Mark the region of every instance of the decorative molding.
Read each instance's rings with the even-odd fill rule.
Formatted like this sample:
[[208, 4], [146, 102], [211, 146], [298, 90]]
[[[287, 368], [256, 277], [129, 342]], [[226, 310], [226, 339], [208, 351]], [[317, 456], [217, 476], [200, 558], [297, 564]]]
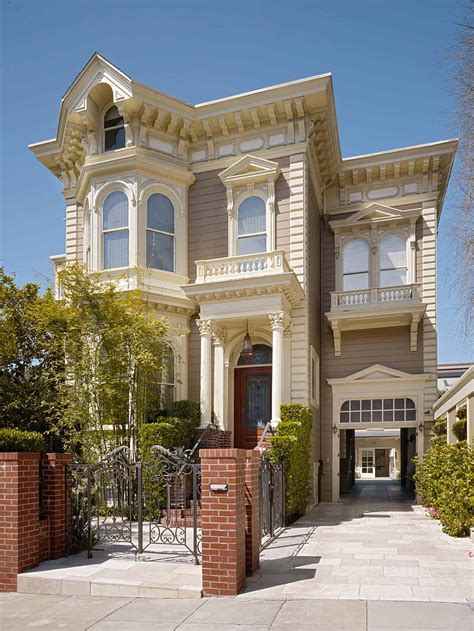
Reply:
[[209, 319], [205, 320], [200, 319], [196, 319], [196, 324], [197, 326], [201, 336], [212, 336], [213, 332], [213, 321]]
[[270, 326], [272, 330], [275, 329], [284, 329], [285, 325], [284, 313], [282, 312], [276, 312], [274, 313], [270, 313], [269, 312], [268, 317], [270, 321]]

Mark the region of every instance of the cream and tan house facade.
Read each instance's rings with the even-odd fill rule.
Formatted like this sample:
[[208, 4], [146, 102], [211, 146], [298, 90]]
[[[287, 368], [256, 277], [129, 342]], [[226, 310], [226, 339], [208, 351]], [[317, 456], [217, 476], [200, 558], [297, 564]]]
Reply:
[[[437, 398], [436, 305], [436, 231], [457, 143], [451, 140], [347, 158], [341, 157], [331, 75], [324, 74], [193, 106], [137, 82], [101, 56], [95, 53], [62, 97], [56, 138], [30, 145], [35, 155], [64, 185], [66, 224], [66, 253], [51, 258], [56, 269], [70, 262], [79, 262], [104, 279], [115, 279], [121, 289], [139, 288], [157, 312], [170, 320], [169, 342], [175, 366], [164, 382], [169, 398], [201, 400], [203, 428], [213, 421], [237, 447], [254, 447], [267, 421], [278, 427], [281, 403], [301, 403], [310, 407], [314, 417], [312, 443], [315, 501], [339, 499], [341, 461], [347, 457], [355, 430], [399, 429], [420, 456], [425, 448], [433, 421], [431, 406]], [[244, 357], [241, 352], [248, 333], [252, 352]]]

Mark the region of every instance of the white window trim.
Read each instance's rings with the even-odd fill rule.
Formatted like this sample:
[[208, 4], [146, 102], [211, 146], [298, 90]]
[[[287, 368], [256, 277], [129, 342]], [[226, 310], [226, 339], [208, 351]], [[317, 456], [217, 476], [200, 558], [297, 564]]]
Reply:
[[[238, 196], [235, 203], [235, 222], [232, 223], [235, 227], [234, 244], [232, 249], [235, 254], [229, 254], [229, 256], [238, 256], [238, 242], [240, 238], [265, 235], [266, 239], [266, 247], [265, 252], [270, 252], [275, 249], [273, 241], [273, 213], [270, 213], [268, 207], [268, 198], [263, 191], [259, 190], [255, 191], [246, 192]], [[251, 233], [243, 235], [239, 235], [238, 230], [238, 215], [241, 204], [247, 199], [253, 197], [258, 197], [265, 203], [266, 213], [265, 232]]]
[[374, 274], [370, 240], [368, 235], [363, 233], [359, 234], [359, 233], [344, 240], [341, 249], [341, 254], [342, 262], [340, 272], [340, 290], [343, 291], [344, 281], [344, 261], [345, 251], [347, 247], [352, 241], [356, 240], [360, 240], [364, 242], [367, 246], [368, 260], [368, 267], [367, 271], [368, 275], [368, 285], [367, 289], [370, 289], [373, 285], [373, 278], [375, 278]]
[[267, 235], [266, 246], [266, 251], [270, 252], [276, 250], [275, 191], [275, 182], [281, 173], [278, 163], [247, 154], [241, 158], [218, 175], [226, 188], [227, 200], [228, 224], [228, 257], [237, 256], [237, 216], [238, 208], [244, 199], [251, 196], [257, 196], [262, 198], [266, 205], [266, 231]]
[[[100, 118], [100, 153], [109, 153], [123, 149], [127, 146], [127, 126], [123, 109], [113, 102], [111, 102], [101, 111]], [[105, 116], [109, 110], [115, 106], [123, 120], [124, 138], [124, 147], [117, 149], [113, 150], [105, 151], [105, 134], [106, 130], [105, 125]], [[108, 131], [121, 128], [123, 126], [115, 126], [117, 127], [107, 128], [107, 132]]]
[[[174, 274], [183, 276], [187, 276], [187, 249], [188, 245], [187, 224], [187, 209], [183, 204], [179, 196], [171, 187], [159, 182], [149, 183], [141, 190], [139, 197], [138, 220], [137, 230], [138, 234], [138, 241], [137, 245], [138, 253], [138, 265], [147, 269], [156, 274]], [[170, 272], [153, 268], [146, 268], [146, 231], [148, 230], [147, 219], [147, 209], [148, 199], [155, 193], [162, 194], [169, 198], [173, 205], [174, 209], [174, 244], [174, 271]], [[183, 199], [186, 199], [186, 190], [183, 190]], [[163, 231], [157, 231], [163, 234], [169, 234]]]
[[[313, 346], [310, 346], [310, 389], [309, 387], [310, 394], [310, 403], [316, 408], [320, 408], [320, 359]], [[316, 373], [315, 386], [316, 384], [316, 397], [313, 397], [313, 393], [312, 389], [314, 373], [313, 375], [313, 366], [315, 367]]]

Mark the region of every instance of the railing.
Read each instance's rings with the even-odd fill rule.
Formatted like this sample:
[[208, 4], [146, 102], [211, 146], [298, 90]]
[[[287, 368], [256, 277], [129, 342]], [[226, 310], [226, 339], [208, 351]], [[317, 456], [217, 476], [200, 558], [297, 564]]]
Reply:
[[287, 272], [291, 271], [284, 254], [282, 250], [231, 257], [196, 261], [197, 273], [196, 283], [201, 283], [214, 282], [231, 279], [242, 278], [253, 276]]
[[420, 289], [420, 284], [412, 284], [380, 288], [376, 288], [364, 290], [358, 290], [339, 292], [331, 292], [331, 311], [339, 310], [354, 309], [368, 307], [383, 307], [396, 306], [406, 304], [417, 304], [421, 302]]

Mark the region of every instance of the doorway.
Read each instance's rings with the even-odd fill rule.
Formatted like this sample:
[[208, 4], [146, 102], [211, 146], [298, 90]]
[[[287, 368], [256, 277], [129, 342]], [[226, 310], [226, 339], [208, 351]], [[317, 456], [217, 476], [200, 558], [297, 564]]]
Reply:
[[257, 445], [266, 425], [271, 419], [271, 397], [272, 371], [271, 366], [266, 366], [256, 367], [235, 368], [235, 407], [234, 420], [235, 438], [234, 443], [237, 448], [252, 449]]
[[361, 479], [375, 478], [375, 449], [368, 448], [360, 449], [361, 469]]

